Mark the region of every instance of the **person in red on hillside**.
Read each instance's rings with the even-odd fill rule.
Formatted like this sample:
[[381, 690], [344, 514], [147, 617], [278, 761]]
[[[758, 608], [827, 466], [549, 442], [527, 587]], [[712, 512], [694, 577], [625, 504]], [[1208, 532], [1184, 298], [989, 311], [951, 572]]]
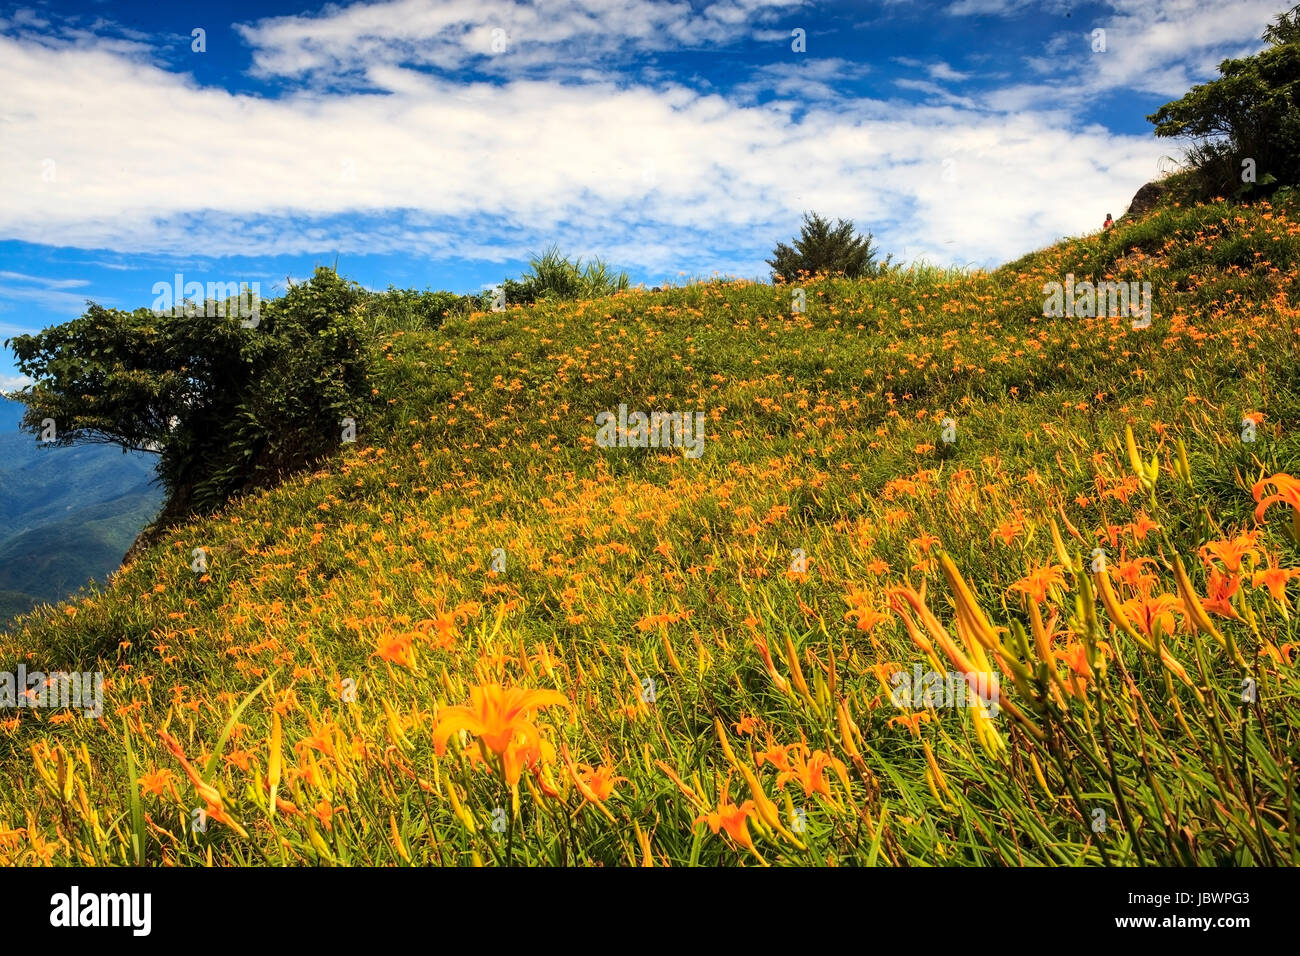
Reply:
[[1111, 214], [1107, 213], [1105, 220], [1103, 224], [1103, 230], [1109, 229], [1114, 225], [1113, 220]]

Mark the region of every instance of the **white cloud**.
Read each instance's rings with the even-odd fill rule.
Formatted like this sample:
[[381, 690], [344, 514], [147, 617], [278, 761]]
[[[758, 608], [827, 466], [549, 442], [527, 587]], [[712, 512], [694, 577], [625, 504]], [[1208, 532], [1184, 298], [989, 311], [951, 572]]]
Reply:
[[84, 295], [66, 290], [83, 288], [90, 285], [89, 279], [62, 279], [34, 276], [11, 271], [0, 270], [0, 309], [7, 308], [6, 303], [15, 302], [33, 303], [45, 309], [81, 311], [85, 301]]
[[791, 106], [816, 101], [842, 100], [849, 97], [843, 85], [851, 81], [857, 81], [871, 72], [871, 65], [830, 57], [807, 58], [801, 57], [791, 62], [766, 63], [752, 71], [749, 80], [734, 85], [729, 91], [729, 98], [742, 102], [753, 100], [758, 94], [769, 91], [795, 101]]
[[[532, 81], [462, 84], [388, 66], [382, 76], [392, 95], [300, 93], [273, 100], [198, 87], [188, 78], [101, 51], [37, 46], [0, 37], [0, 86], [13, 94], [0, 154], [0, 236], [43, 244], [191, 255], [404, 252], [493, 259], [519, 255], [553, 240], [579, 249], [627, 250], [620, 263], [652, 269], [702, 268], [766, 272], [761, 260], [776, 239], [787, 238], [805, 208], [853, 218], [874, 230], [884, 246], [976, 261], [1010, 257], [1065, 233], [1094, 227], [1096, 204], [1119, 206], [1154, 173], [1160, 150], [1149, 137], [1116, 137], [1098, 130], [1083, 136], [1054, 120], [843, 97], [798, 117], [667, 84], [656, 88]], [[958, 156], [961, 188], [940, 180], [942, 160]], [[717, 251], [752, 247], [752, 258], [723, 261]], [[56, 159], [56, 181], [42, 180], [43, 158]]]
[[945, 62], [940, 61], [926, 67], [927, 71], [932, 79], [940, 81], [959, 82], [970, 78], [973, 74], [959, 72]]
[[894, 85], [901, 89], [913, 90], [927, 94], [942, 103], [972, 109], [976, 109], [976, 101], [969, 97], [955, 95], [937, 83], [929, 81], [904, 78], [894, 80]]
[[25, 376], [0, 374], [0, 393], [16, 391], [30, 384], [32, 380]]
[[[502, 261], [556, 242], [576, 253], [601, 252], [616, 264], [658, 271], [766, 273], [762, 260], [775, 241], [792, 235], [805, 208], [854, 219], [888, 250], [945, 261], [993, 262], [1097, 225], [1106, 208], [1121, 212], [1170, 147], [1146, 135], [1120, 137], [1099, 127], [1082, 129], [1068, 108], [1074, 98], [1125, 85], [1187, 88], [1215, 49], [1248, 41], [1272, 15], [1256, 0], [1228, 13], [1182, 0], [1116, 0], [1105, 55], [1064, 47], [1031, 51], [1059, 71], [1016, 86], [957, 98], [938, 83], [969, 78], [946, 63], [910, 62], [930, 78], [898, 80], [896, 85], [932, 95], [928, 104], [852, 96], [841, 80], [863, 76], [868, 66], [818, 57], [760, 67], [724, 98], [662, 80], [636, 83], [604, 70], [534, 76], [522, 67], [593, 53], [610, 58], [685, 44], [723, 44], [751, 36], [773, 17], [799, 8], [793, 0], [732, 0], [694, 11], [684, 2], [561, 0], [552, 6], [512, 0], [449, 0], [436, 4], [398, 1], [258, 22], [245, 30], [265, 75], [317, 78], [351, 70], [385, 95], [307, 87], [274, 99], [210, 88], [114, 48], [0, 35], [0, 236], [37, 243], [175, 256], [404, 253]], [[509, 82], [478, 82], [411, 69], [404, 64], [489, 70], [491, 28], [499, 21], [511, 36]], [[65, 288], [8, 282], [0, 297], [64, 296], [63, 308], [81, 298]], [[769, 90], [780, 98], [759, 108], [753, 97]]]
[[79, 279], [53, 279], [46, 277], [32, 276], [16, 272], [0, 270], [0, 279], [38, 284], [47, 289], [63, 289], [83, 287], [89, 284], [89, 280]]
[[392, 0], [374, 4], [358, 3], [313, 16], [301, 15], [269, 18], [236, 28], [254, 50], [254, 71], [268, 77], [327, 77], [333, 83], [342, 75], [366, 76], [374, 66], [422, 66], [447, 73], [469, 68], [496, 75], [515, 75], [544, 65], [553, 76], [557, 67], [598, 62], [645, 52], [719, 46], [757, 35], [771, 39], [770, 24], [780, 15], [805, 6], [805, 0], [722, 0], [696, 7], [684, 0]]
[[1012, 16], [1032, 6], [1041, 7], [1044, 11], [1052, 13], [1061, 13], [1069, 11], [1071, 7], [1069, 0], [956, 0], [947, 7], [947, 13], [956, 16]]

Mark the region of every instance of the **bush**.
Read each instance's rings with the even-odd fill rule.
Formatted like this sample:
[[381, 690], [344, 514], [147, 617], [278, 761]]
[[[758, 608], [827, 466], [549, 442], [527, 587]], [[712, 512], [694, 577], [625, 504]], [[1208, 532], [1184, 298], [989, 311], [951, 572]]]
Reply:
[[880, 265], [875, 262], [876, 250], [872, 244], [872, 234], [856, 235], [852, 221], [839, 219], [834, 227], [825, 219], [814, 213], [805, 213], [803, 226], [799, 237], [793, 241], [793, 246], [778, 242], [771, 259], [765, 261], [772, 267], [774, 280], [778, 282], [825, 274], [856, 278], [876, 274], [887, 266], [893, 256], [888, 256]]
[[530, 258], [530, 271], [518, 280], [506, 279], [503, 284], [507, 304], [528, 304], [543, 300], [571, 300], [608, 296], [627, 289], [630, 283], [626, 272], [613, 273], [601, 258], [594, 258], [584, 267], [580, 258], [571, 259], [561, 254], [558, 247], [552, 246], [540, 255]]
[[486, 308], [490, 305], [483, 296], [461, 295], [446, 291], [427, 291], [402, 290], [391, 286], [383, 292], [371, 293], [368, 303], [375, 331], [382, 331], [426, 329], [438, 329], [450, 315]]
[[22, 335], [5, 342], [16, 354], [19, 369], [35, 383], [13, 396], [27, 406], [21, 427], [39, 435], [46, 419], [54, 420], [56, 444], [111, 443], [159, 454], [158, 476], [167, 494], [163, 522], [215, 510], [237, 494], [272, 485], [286, 475], [314, 463], [340, 446], [344, 417], [360, 420], [370, 394], [367, 351], [363, 339], [362, 309], [365, 291], [328, 269], [319, 267], [310, 281], [292, 287], [283, 298], [262, 303], [256, 327], [244, 328], [235, 309], [202, 309], [198, 315], [107, 309], [90, 302], [84, 316], [34, 335]]

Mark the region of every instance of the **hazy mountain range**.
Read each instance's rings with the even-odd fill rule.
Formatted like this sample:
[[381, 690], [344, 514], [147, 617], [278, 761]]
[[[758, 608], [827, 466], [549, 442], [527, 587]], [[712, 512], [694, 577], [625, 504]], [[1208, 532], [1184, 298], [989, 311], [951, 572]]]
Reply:
[[156, 515], [162, 500], [161, 489], [153, 484], [155, 456], [142, 453], [125, 454], [115, 446], [40, 447], [35, 436], [17, 430], [24, 406], [0, 397], [0, 630], [12, 616], [40, 603], [61, 600], [92, 579], [102, 579], [116, 569], [139, 531]]

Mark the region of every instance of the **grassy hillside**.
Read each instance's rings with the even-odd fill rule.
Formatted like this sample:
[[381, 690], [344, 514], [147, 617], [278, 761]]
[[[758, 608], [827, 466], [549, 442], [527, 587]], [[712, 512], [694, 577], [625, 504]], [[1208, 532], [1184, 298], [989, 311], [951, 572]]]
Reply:
[[[874, 280], [809, 283], [806, 314], [792, 314], [790, 289], [732, 281], [456, 318], [429, 332], [374, 315], [384, 408], [327, 467], [180, 529], [119, 575], [107, 591], [32, 616], [0, 642], [0, 667], [103, 669], [110, 679], [103, 719], [21, 709], [0, 722], [0, 863], [1060, 864], [1296, 863], [1297, 626], [1291, 615], [1300, 550], [1300, 488], [1281, 477], [1300, 460], [1300, 221], [1293, 206], [1169, 208], [1101, 235], [1066, 241], [989, 275], [917, 269]], [[1152, 282], [1153, 325], [1135, 331], [1127, 318], [1043, 318], [1043, 284], [1066, 277]], [[596, 415], [618, 408], [705, 413], [704, 451], [598, 447]], [[1000, 673], [997, 716], [977, 706], [895, 707], [895, 673]], [[194, 548], [206, 549], [207, 573], [191, 570]]]

